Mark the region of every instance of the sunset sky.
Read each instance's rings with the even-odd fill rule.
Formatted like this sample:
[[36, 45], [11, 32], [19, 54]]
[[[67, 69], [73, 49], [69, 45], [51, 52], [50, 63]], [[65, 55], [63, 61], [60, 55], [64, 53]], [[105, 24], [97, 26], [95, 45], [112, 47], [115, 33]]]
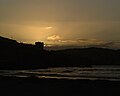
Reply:
[[42, 41], [46, 43], [47, 44], [70, 45], [102, 45], [100, 46], [109, 45], [117, 48], [118, 46], [120, 49], [120, 0], [0, 0], [0, 35], [14, 39], [15, 39], [20, 42], [32, 43], [36, 41]]

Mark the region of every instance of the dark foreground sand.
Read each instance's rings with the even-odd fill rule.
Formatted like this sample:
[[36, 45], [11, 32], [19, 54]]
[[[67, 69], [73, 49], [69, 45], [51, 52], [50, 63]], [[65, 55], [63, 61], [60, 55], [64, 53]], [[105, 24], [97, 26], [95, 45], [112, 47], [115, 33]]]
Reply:
[[66, 80], [48, 79], [40, 79], [32, 77], [28, 78], [24, 78], [10, 77], [5, 77], [1, 76], [0, 79], [0, 96], [120, 96], [120, 82], [116, 81], [102, 81], [98, 80], [94, 81], [88, 80]]

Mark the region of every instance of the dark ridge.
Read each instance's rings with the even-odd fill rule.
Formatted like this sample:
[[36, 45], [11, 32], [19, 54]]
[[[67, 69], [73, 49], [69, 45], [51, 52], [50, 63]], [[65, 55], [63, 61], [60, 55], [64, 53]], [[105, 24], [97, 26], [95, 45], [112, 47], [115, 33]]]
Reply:
[[10, 39], [2, 37], [0, 37], [0, 57], [0, 69], [29, 69], [40, 68], [57, 67], [90, 67], [93, 65], [120, 65], [120, 50], [116, 50], [103, 48], [89, 47], [91, 48], [78, 48], [62, 50], [54, 51], [48, 51], [43, 49], [44, 43], [42, 42], [35, 42], [35, 45], [29, 44], [19, 43], [15, 40]]
[[3, 37], [0, 36], [0, 47], [5, 46], [9, 47], [10, 46], [14, 46], [19, 43], [15, 40], [10, 39]]

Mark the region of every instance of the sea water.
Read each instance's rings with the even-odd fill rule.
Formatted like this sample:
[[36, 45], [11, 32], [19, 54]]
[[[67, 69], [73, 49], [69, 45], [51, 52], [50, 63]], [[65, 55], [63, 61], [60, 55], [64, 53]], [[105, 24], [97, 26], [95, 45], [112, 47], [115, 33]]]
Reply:
[[47, 78], [45, 79], [49, 78], [64, 79], [74, 79], [74, 80], [78, 79], [82, 79], [97, 80], [109, 80], [120, 81], [120, 66], [103, 66], [99, 65], [101, 66], [85, 67], [66, 67], [52, 68], [42, 69], [26, 70], [0, 70], [0, 75], [3, 76], [9, 76], [24, 77], [28, 77], [32, 76], [40, 78]]

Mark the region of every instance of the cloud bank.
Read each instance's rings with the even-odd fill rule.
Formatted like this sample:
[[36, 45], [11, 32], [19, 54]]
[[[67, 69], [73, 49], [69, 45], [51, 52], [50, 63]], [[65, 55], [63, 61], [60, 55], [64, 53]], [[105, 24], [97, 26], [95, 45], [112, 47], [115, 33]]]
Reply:
[[47, 39], [50, 43], [47, 45], [52, 48], [50, 49], [60, 49], [73, 48], [88, 47], [97, 47], [108, 48], [119, 49], [120, 47], [120, 42], [118, 41], [115, 42], [111, 41], [106, 41], [95, 39], [77, 39], [71, 40], [73, 39], [69, 40], [71, 39], [65, 39], [61, 37], [58, 35], [51, 35], [53, 36], [49, 36]]

